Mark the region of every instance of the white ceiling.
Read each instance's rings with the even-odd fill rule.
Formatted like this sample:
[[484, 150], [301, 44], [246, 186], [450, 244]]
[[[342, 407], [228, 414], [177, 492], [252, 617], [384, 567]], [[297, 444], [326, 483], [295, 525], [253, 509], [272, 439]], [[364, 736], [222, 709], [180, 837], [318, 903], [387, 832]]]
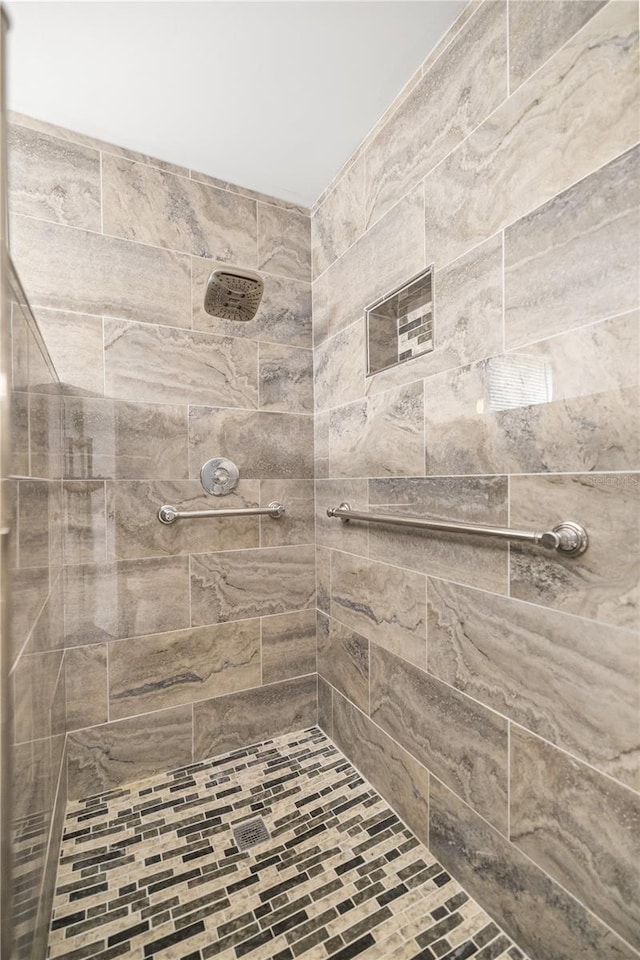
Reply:
[[379, 0], [375, 2], [344, 0], [277, 2], [266, 0], [209, 0], [203, 2], [8, 2], [12, 28], [9, 35], [8, 100], [10, 109], [288, 200], [311, 205], [465, 6], [464, 0]]

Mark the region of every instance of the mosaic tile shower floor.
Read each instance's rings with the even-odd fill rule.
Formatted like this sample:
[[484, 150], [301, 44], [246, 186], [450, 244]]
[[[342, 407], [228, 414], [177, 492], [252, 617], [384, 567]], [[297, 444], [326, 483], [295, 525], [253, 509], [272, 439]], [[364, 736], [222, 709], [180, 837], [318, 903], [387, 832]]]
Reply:
[[[211, 958], [342, 960], [354, 957], [405, 960], [524, 959], [524, 955], [447, 873], [322, 732], [315, 727], [68, 805], [62, 844], [49, 945], [49, 957], [70, 960], [125, 957], [137, 960], [207, 960]], [[239, 822], [261, 816], [272, 837], [244, 852], [239, 852], [232, 830]]]

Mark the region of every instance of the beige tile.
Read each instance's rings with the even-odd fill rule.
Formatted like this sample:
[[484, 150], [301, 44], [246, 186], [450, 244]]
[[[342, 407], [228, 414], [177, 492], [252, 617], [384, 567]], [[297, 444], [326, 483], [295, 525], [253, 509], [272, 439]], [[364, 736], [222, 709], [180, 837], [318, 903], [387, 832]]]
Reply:
[[322, 678], [318, 676], [318, 725], [329, 737], [333, 738], [332, 702], [333, 692], [332, 687]]
[[637, 507], [640, 494], [640, 476], [633, 474], [562, 475], [561, 476], [511, 477], [511, 525], [516, 527], [546, 529], [565, 519], [572, 519], [584, 524], [590, 537], [587, 551], [579, 557], [564, 557], [522, 545], [511, 545], [511, 596], [569, 613], [573, 613], [622, 627], [638, 628], [638, 565], [640, 557], [640, 512]]
[[347, 523], [327, 516], [327, 509], [337, 507], [343, 502], [348, 502], [352, 509], [368, 511], [368, 492], [367, 481], [363, 479], [324, 479], [316, 481], [316, 541], [318, 545], [342, 550], [362, 556], [368, 556], [369, 534], [368, 524], [351, 522]]
[[260, 685], [260, 621], [256, 619], [177, 631], [109, 643], [109, 698], [111, 720], [205, 699]]
[[316, 672], [316, 617], [314, 609], [262, 618], [262, 682], [266, 684]]
[[636, 948], [640, 945], [640, 919], [635, 908], [639, 881], [638, 866], [640, 862], [640, 796], [567, 756], [550, 745], [515, 726], [511, 732], [511, 753], [510, 832], [513, 842], [535, 862]]
[[294, 413], [313, 413], [314, 407], [313, 372], [313, 356], [311, 350], [270, 343], [259, 343], [259, 405], [261, 409]]
[[225, 190], [272, 205], [281, 207], [286, 210], [291, 210], [309, 216], [310, 212], [307, 207], [248, 188], [207, 174], [195, 171], [193, 169], [189, 171], [191, 179]]
[[428, 670], [451, 685], [630, 786], [640, 787], [640, 740], [636, 723], [640, 710], [640, 652], [637, 635], [530, 604], [430, 578], [428, 585]]
[[279, 546], [298, 543], [303, 544], [313, 543], [315, 539], [314, 518], [314, 480], [261, 480], [260, 485], [260, 505], [264, 507], [275, 501], [285, 505], [285, 515], [277, 520], [264, 516], [260, 518], [260, 546]]
[[323, 479], [329, 477], [329, 429], [330, 417], [329, 412], [316, 412], [314, 416], [314, 475], [316, 479]]
[[103, 155], [102, 171], [105, 233], [203, 257], [210, 257], [226, 263], [231, 262], [251, 267], [256, 265], [256, 205], [254, 201], [234, 193], [215, 189], [197, 181], [178, 176], [143, 163], [134, 162], [108, 154]]
[[317, 617], [317, 662], [319, 675], [368, 714], [369, 711], [369, 677], [370, 673], [369, 654], [369, 640], [332, 618], [318, 612]]
[[38, 324], [60, 380], [63, 393], [68, 395], [91, 396], [104, 396], [103, 331], [102, 318], [93, 316], [43, 309], [36, 310]]
[[68, 731], [104, 723], [108, 721], [107, 664], [107, 644], [94, 645], [69, 649], [65, 652], [66, 718]]
[[269, 204], [258, 203], [258, 268], [270, 273], [285, 275], [295, 279], [309, 281], [311, 277], [311, 241], [309, 216]]
[[316, 410], [337, 407], [364, 397], [365, 379], [365, 332], [363, 320], [359, 319], [353, 324], [317, 346], [314, 352], [314, 381]]
[[365, 227], [365, 164], [363, 156], [352, 165], [319, 207], [315, 210], [311, 222], [313, 272], [316, 277], [322, 273], [358, 239]]
[[84, 481], [64, 481], [63, 486], [64, 527], [63, 532], [64, 559], [66, 564], [89, 562], [104, 562], [106, 558], [106, 505], [105, 486], [103, 481]]
[[[316, 347], [324, 341], [329, 334], [328, 298], [329, 280], [327, 273], [316, 279], [312, 286], [312, 314], [313, 342]], [[337, 332], [334, 329], [332, 333]]]
[[637, 6], [629, 2], [614, 2], [603, 8], [527, 82], [523, 85], [425, 179], [426, 256], [443, 265], [544, 202], [637, 142], [638, 53], [637, 44]]
[[12, 728], [12, 734], [17, 742], [21, 742], [50, 737], [54, 731], [52, 714], [53, 700], [59, 675], [62, 668], [63, 650], [24, 654], [20, 658], [9, 682], [12, 686], [12, 697], [15, 707]]

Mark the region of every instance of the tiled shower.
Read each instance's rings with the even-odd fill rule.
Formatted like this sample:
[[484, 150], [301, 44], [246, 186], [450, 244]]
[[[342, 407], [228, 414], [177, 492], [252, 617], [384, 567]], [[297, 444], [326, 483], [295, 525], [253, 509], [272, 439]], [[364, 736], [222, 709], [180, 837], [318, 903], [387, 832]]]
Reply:
[[[8, 958], [306, 958], [629, 960], [640, 956], [640, 665], [638, 577], [640, 563], [639, 306], [640, 169], [637, 5], [629, 0], [473, 0], [310, 210], [23, 115], [9, 115], [6, 125], [11, 271], [3, 266], [5, 367], [11, 388], [11, 451], [3, 424], [3, 603], [3, 803], [3, 944]], [[368, 373], [366, 310], [428, 270], [432, 348]], [[577, 557], [523, 543], [328, 517], [342, 502], [359, 512], [542, 531], [565, 519], [585, 526], [590, 545]], [[231, 266], [257, 271], [265, 286], [256, 320], [241, 324], [208, 315], [202, 303], [211, 270]], [[159, 523], [158, 508], [167, 503], [182, 511], [265, 507], [277, 500], [286, 514]], [[237, 463], [241, 479], [231, 496], [212, 497], [199, 482], [202, 463], [220, 455]], [[271, 837], [245, 853], [232, 831], [251, 817], [263, 817]]]

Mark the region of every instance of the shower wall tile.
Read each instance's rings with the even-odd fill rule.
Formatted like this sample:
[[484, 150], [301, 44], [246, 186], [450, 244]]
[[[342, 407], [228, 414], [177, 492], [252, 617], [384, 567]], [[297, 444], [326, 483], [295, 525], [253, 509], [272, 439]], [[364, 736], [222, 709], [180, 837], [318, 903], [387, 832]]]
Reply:
[[313, 376], [313, 356], [311, 350], [270, 343], [260, 343], [258, 364], [259, 374], [259, 405], [261, 409], [294, 413], [313, 413], [314, 407]]
[[314, 277], [319, 276], [356, 241], [365, 228], [365, 165], [363, 157], [354, 163], [314, 213], [311, 219], [313, 270]]
[[337, 407], [359, 399], [363, 397], [365, 385], [363, 368], [365, 361], [365, 327], [361, 317], [353, 324], [320, 344], [314, 352], [315, 379], [314, 384], [316, 410]]
[[64, 514], [63, 537], [64, 561], [68, 564], [94, 562], [103, 562], [107, 559], [106, 548], [107, 537], [106, 518], [106, 500], [105, 485], [103, 481], [80, 481], [63, 481], [63, 506]]
[[258, 361], [257, 344], [233, 338], [221, 338], [202, 333], [161, 326], [152, 326], [105, 319], [105, 390], [110, 397], [126, 400], [251, 408], [258, 407], [257, 365]]
[[52, 520], [53, 494], [50, 482], [45, 480], [27, 479], [18, 481], [17, 488], [17, 568], [44, 567], [50, 563], [50, 529]]
[[369, 641], [364, 637], [333, 618], [317, 612], [317, 659], [318, 673], [336, 689], [368, 714], [369, 710], [369, 680], [370, 672]]
[[94, 315], [104, 315], [146, 323], [187, 327], [191, 324], [190, 260], [184, 255], [76, 229], [23, 217], [15, 216], [12, 225], [12, 256], [33, 306]]
[[311, 281], [310, 217], [272, 204], [257, 203], [257, 246], [258, 268], [272, 274], [279, 274], [300, 280]]
[[130, 402], [115, 402], [113, 406], [115, 435], [115, 479], [142, 479], [151, 478], [186, 479], [188, 475], [188, 419], [186, 407], [177, 405], [153, 404]]
[[508, 831], [507, 802], [508, 756], [507, 720], [421, 670], [372, 643], [371, 650], [371, 718], [424, 765], [441, 781], [453, 790], [506, 836]]
[[63, 650], [31, 654], [22, 654], [11, 678], [14, 704], [14, 731], [15, 743], [51, 737], [54, 732], [54, 718], [52, 708], [52, 703], [62, 666]]
[[263, 548], [255, 550], [241, 550], [195, 555], [191, 556], [191, 619], [194, 626], [230, 621], [300, 610], [312, 607], [315, 602], [314, 548], [305, 546]]
[[260, 620], [245, 620], [241, 622], [194, 628], [109, 643], [109, 696], [111, 720], [203, 700], [260, 685]]
[[631, 787], [640, 788], [640, 737], [636, 720], [640, 712], [640, 649], [636, 634], [530, 604], [431, 578], [428, 582], [428, 669], [435, 676]]
[[640, 856], [640, 798], [637, 794], [562, 753], [554, 747], [516, 727], [511, 730], [511, 751], [510, 836], [516, 845], [571, 893], [593, 910], [621, 936], [636, 947], [640, 947], [640, 920], [636, 909]]
[[314, 416], [314, 475], [316, 479], [328, 478], [329, 474], [329, 423], [330, 417], [328, 412], [316, 412]]
[[316, 673], [316, 615], [313, 609], [263, 618], [261, 627], [262, 647], [262, 683], [271, 683], [294, 677]]
[[67, 730], [73, 730], [105, 723], [109, 720], [108, 705], [108, 689], [107, 644], [97, 644], [90, 646], [71, 648], [66, 651], [64, 665], [65, 674]]
[[361, 556], [367, 556], [369, 548], [369, 528], [367, 524], [343, 523], [327, 516], [327, 509], [337, 507], [343, 502], [348, 502], [353, 510], [367, 510], [369, 502], [367, 481], [363, 479], [324, 479], [316, 481], [316, 543], [321, 546], [342, 550]]
[[9, 183], [9, 201], [12, 215], [19, 214], [96, 231], [101, 230], [100, 155], [96, 150], [60, 139], [25, 126], [11, 124], [8, 129]]
[[67, 737], [68, 765], [68, 790], [70, 799], [84, 798], [116, 788], [120, 785], [157, 774], [192, 762], [192, 736], [191, 705], [169, 709], [72, 732]]
[[589, 547], [582, 556], [564, 559], [557, 554], [549, 555], [520, 544], [511, 546], [511, 595], [530, 602], [618, 626], [633, 629], [638, 627], [638, 593], [640, 554], [640, 474], [568, 475], [511, 477], [511, 525], [518, 527], [551, 527], [562, 519], [573, 519], [584, 524], [589, 536]]
[[264, 516], [260, 517], [260, 544], [264, 547], [282, 546], [299, 543], [304, 544], [314, 543], [315, 538], [314, 519], [314, 480], [261, 480], [260, 485], [260, 505], [264, 507], [275, 501], [284, 504], [286, 513], [277, 520]]
[[637, 308], [640, 273], [636, 240], [640, 232], [640, 148], [634, 148], [515, 223], [505, 231], [505, 336], [507, 348], [560, 333], [577, 326]]
[[318, 725], [330, 738], [334, 739], [333, 723], [332, 716], [332, 706], [333, 688], [322, 678], [318, 676]]
[[36, 317], [60, 380], [62, 392], [68, 395], [100, 397], [104, 395], [103, 322], [101, 317], [44, 309], [37, 309]]
[[368, 223], [377, 220], [398, 200], [410, 190], [502, 102], [507, 93], [507, 0], [494, 0], [482, 5], [410, 93], [366, 149], [366, 206]]
[[216, 260], [251, 267], [256, 265], [256, 205], [254, 201], [234, 193], [213, 188], [200, 182], [166, 172], [148, 164], [135, 162], [105, 153], [102, 166], [104, 215], [104, 232], [108, 234]]
[[333, 552], [324, 547], [316, 546], [316, 602], [317, 608], [325, 614], [330, 615], [331, 611], [331, 564]]
[[253, 743], [311, 726], [317, 722], [316, 680], [315, 676], [288, 680], [194, 704], [194, 760], [198, 761], [224, 752], [243, 748]]
[[638, 12], [635, 4], [622, 1], [606, 5], [529, 80], [524, 84], [424, 180], [427, 259], [447, 263], [632, 146], [637, 141], [638, 53]]

